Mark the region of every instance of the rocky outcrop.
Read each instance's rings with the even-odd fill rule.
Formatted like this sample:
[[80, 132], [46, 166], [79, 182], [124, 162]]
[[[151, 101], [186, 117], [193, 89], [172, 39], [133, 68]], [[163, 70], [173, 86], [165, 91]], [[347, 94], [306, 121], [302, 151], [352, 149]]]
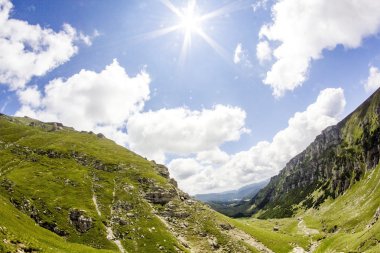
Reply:
[[[380, 151], [380, 91], [378, 91], [354, 112], [337, 125], [328, 127], [301, 153], [289, 161], [280, 173], [271, 179], [269, 184], [264, 188], [247, 204], [245, 213], [241, 213], [240, 216], [248, 216], [262, 210], [260, 218], [283, 217], [292, 216], [295, 210], [294, 206], [301, 203], [305, 208], [317, 207], [328, 197], [336, 198], [343, 193], [356, 181], [361, 179], [365, 172], [372, 169], [379, 163]], [[319, 193], [311, 195], [314, 191]]]
[[149, 191], [145, 193], [144, 198], [150, 202], [154, 204], [159, 204], [164, 205], [170, 202], [173, 198], [177, 196], [177, 192], [173, 189], [165, 189], [160, 187], [154, 186], [153, 186]]
[[83, 233], [87, 232], [90, 228], [91, 230], [92, 224], [93, 222], [91, 217], [88, 217], [85, 215], [85, 211], [80, 210], [76, 209], [74, 209], [70, 211], [69, 216], [70, 223], [73, 225], [78, 232]]

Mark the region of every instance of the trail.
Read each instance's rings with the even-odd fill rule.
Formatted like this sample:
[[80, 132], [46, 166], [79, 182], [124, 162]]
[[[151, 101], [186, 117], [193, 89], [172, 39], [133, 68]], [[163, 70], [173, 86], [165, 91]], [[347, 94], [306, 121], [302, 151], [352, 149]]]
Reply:
[[126, 251], [121, 243], [121, 241], [117, 239], [116, 238], [113, 231], [112, 226], [112, 219], [113, 211], [112, 207], [114, 203], [115, 199], [116, 191], [116, 181], [114, 178], [114, 186], [112, 195], [113, 197], [112, 203], [110, 207], [110, 214], [111, 218], [110, 223], [107, 227], [106, 225], [107, 233], [107, 239], [114, 242], [117, 246], [118, 247], [120, 252], [122, 253], [126, 253]]
[[228, 234], [238, 240], [244, 241], [246, 243], [255, 248], [261, 252], [266, 253], [274, 253], [274, 252], [265, 246], [265, 245], [258, 241], [248, 234], [242, 231], [235, 228], [228, 231]]
[[311, 245], [309, 249], [309, 251], [304, 250], [303, 248], [298, 246], [294, 248], [293, 247], [292, 253], [312, 253], [316, 250], [319, 245], [319, 242], [312, 240], [311, 236], [317, 234], [319, 234], [319, 231], [315, 229], [311, 229], [307, 227], [302, 217], [298, 218], [299, 221], [297, 226], [300, 233], [305, 235], [309, 237], [311, 241]]
[[[107, 239], [113, 242], [118, 248], [121, 253], [127, 253], [127, 252], [122, 245], [120, 240], [116, 239], [112, 227], [112, 221], [110, 221], [108, 225], [105, 225], [107, 234]], [[101, 216], [101, 214], [98, 203], [97, 204], [97, 199], [93, 188], [92, 190], [92, 200], [94, 204], [96, 210], [99, 216]], [[116, 185], [116, 181], [114, 179], [114, 185], [113, 194], [112, 192], [113, 198], [112, 203], [110, 207], [110, 214], [112, 220], [113, 209], [112, 208], [115, 198]]]

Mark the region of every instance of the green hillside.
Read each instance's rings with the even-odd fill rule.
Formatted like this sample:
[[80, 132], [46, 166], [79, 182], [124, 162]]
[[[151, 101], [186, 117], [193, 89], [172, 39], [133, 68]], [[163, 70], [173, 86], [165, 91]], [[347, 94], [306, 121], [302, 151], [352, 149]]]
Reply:
[[77, 132], [72, 129], [56, 123], [44, 123], [28, 118], [17, 118], [0, 115], [0, 252], [212, 252], [216, 250], [235, 252], [255, 252], [252, 247], [238, 240], [228, 232], [232, 227], [222, 219], [218, 219], [214, 212], [204, 205], [195, 201], [176, 187], [176, 182], [170, 178], [167, 168], [145, 159], [99, 135], [85, 132]]
[[89, 132], [78, 132], [59, 123], [45, 123], [28, 118], [16, 118], [0, 114], [0, 252], [227, 252], [279, 252], [380, 252], [380, 167], [379, 163], [380, 139], [380, 91], [376, 93], [339, 124], [327, 129], [303, 152], [291, 160], [279, 174], [249, 202], [239, 206], [240, 215], [246, 218], [232, 219], [217, 213], [180, 190], [166, 167], [147, 160], [107, 139], [102, 135]]
[[260, 218], [280, 218], [293, 216], [300, 210], [311, 208], [318, 208], [325, 200], [330, 198], [334, 199], [342, 195], [367, 173], [371, 173], [379, 162], [380, 152], [380, 91], [377, 91], [355, 111], [338, 124], [325, 129], [304, 151], [289, 161], [285, 167], [277, 176], [273, 177], [268, 185], [264, 188], [246, 205], [245, 210], [241, 212], [240, 216], [249, 216], [253, 214]]

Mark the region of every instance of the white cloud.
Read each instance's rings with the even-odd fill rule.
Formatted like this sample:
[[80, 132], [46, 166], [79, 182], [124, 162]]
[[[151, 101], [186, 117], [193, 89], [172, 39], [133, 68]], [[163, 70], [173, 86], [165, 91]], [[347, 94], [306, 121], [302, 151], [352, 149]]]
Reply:
[[253, 67], [251, 62], [249, 59], [248, 53], [247, 52], [243, 47], [241, 43], [238, 43], [235, 49], [234, 54], [233, 60], [235, 64], [240, 64], [245, 67], [247, 68], [251, 68]]
[[[326, 89], [321, 92], [315, 102], [309, 106], [305, 111], [295, 113], [293, 117], [289, 119], [287, 127], [276, 134], [271, 142], [267, 141], [263, 141], [258, 143], [247, 151], [243, 151], [230, 156], [228, 160], [221, 165], [211, 165], [203, 162], [202, 157], [174, 160], [169, 163], [170, 170], [174, 175], [178, 170], [181, 174], [185, 171], [186, 177], [184, 176], [178, 179], [180, 187], [191, 194], [195, 193], [235, 189], [245, 184], [264, 179], [277, 174], [279, 170], [283, 168], [288, 161], [307, 147], [322, 130], [329, 126], [337, 123], [340, 115], [345, 107], [345, 99], [343, 89]], [[189, 162], [185, 168], [180, 167], [186, 163], [184, 161]]]
[[221, 105], [217, 105], [212, 109], [204, 109], [201, 111], [192, 111], [186, 108], [163, 109], [156, 111], [152, 111], [136, 114], [129, 118], [127, 125], [130, 147], [135, 151], [159, 162], [163, 162], [167, 154], [187, 155], [193, 153], [215, 149], [220, 145], [225, 142], [238, 140], [242, 134], [249, 131], [244, 128], [245, 122], [246, 114], [242, 109], [235, 107]]
[[77, 53], [78, 49], [75, 43], [80, 40], [87, 44], [91, 44], [91, 39], [83, 34], [78, 32], [68, 24], [64, 24], [62, 31], [56, 32], [48, 28], [43, 28], [38, 25], [31, 25], [24, 21], [10, 18], [10, 14], [13, 7], [12, 3], [8, 0], [0, 0], [0, 83], [9, 85], [11, 89], [23, 88], [28, 81], [34, 76], [42, 76], [53, 69], [69, 60], [73, 55]]
[[344, 0], [339, 1], [321, 0], [283, 0], [277, 2], [272, 8], [272, 24], [262, 26], [260, 33], [261, 40], [267, 40], [280, 42], [279, 46], [274, 49], [273, 53], [276, 60], [267, 74], [264, 83], [271, 86], [275, 96], [281, 96], [288, 90], [292, 90], [301, 85], [306, 80], [308, 71], [312, 60], [320, 59], [324, 49], [331, 50], [338, 45], [342, 45], [348, 48], [356, 48], [360, 46], [363, 38], [378, 33], [380, 26], [380, 1], [368, 0]]
[[233, 60], [235, 64], [236, 64], [240, 63], [243, 51], [242, 49], [242, 45], [240, 42], [236, 47], [235, 51], [234, 52], [234, 56]]
[[272, 58], [272, 51], [269, 45], [268, 41], [260, 41], [257, 45], [256, 50], [256, 54], [257, 58], [260, 62], [260, 64], [262, 64], [266, 61], [270, 61]]
[[196, 160], [192, 159], [184, 158], [180, 158], [172, 161], [169, 166], [170, 168], [170, 175], [178, 180], [184, 180], [189, 178], [190, 177], [195, 175], [205, 169], [204, 166], [199, 163]]
[[228, 161], [230, 157], [229, 156], [226, 152], [223, 151], [218, 148], [215, 148], [211, 150], [204, 151], [197, 153], [196, 159], [201, 163], [204, 164], [208, 164], [219, 165], [224, 163]]
[[365, 87], [366, 92], [372, 92], [379, 88], [380, 86], [380, 72], [378, 68], [373, 66], [371, 66], [369, 70], [369, 76], [367, 80], [364, 84], [364, 89]]
[[[126, 145], [127, 135], [122, 131], [126, 124], [127, 119], [133, 114], [142, 110], [145, 101], [149, 99], [149, 89], [150, 77], [145, 71], [141, 71], [136, 77], [129, 77], [125, 71], [115, 59], [111, 64], [107, 66], [99, 73], [87, 70], [83, 70], [65, 80], [60, 78], [52, 80], [45, 87], [45, 95], [36, 94], [37, 90], [33, 88], [18, 93], [20, 102], [24, 106], [15, 114], [21, 116], [26, 115], [46, 121], [56, 121], [64, 123], [65, 125], [72, 126], [79, 130], [92, 130], [96, 132], [104, 131], [107, 137], [113, 138], [120, 143]], [[39, 95], [41, 97], [38, 102]]]
[[41, 95], [39, 91], [37, 86], [31, 86], [33, 87], [29, 87], [23, 90], [19, 90], [17, 91], [17, 95], [21, 104], [33, 107], [37, 107], [40, 105], [41, 99]]

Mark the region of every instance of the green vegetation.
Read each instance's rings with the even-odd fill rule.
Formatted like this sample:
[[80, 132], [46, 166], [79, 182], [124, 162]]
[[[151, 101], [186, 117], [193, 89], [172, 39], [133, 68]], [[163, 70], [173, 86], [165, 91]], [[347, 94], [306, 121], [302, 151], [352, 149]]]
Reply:
[[232, 219], [212, 211], [208, 206], [194, 200], [177, 188], [175, 181], [169, 177], [167, 168], [147, 160], [103, 137], [92, 133], [82, 132], [53, 123], [44, 123], [28, 118], [0, 117], [0, 252], [216, 252], [277, 252], [282, 253], [305, 250], [309, 252], [380, 252], [380, 123], [379, 119], [380, 91], [373, 96], [337, 126], [324, 131], [309, 148], [288, 163], [287, 167], [250, 201], [242, 202], [230, 210], [230, 206], [222, 204], [217, 207], [234, 216], [248, 216], [254, 212], [254, 217]]
[[28, 118], [0, 117], [0, 252], [117, 252], [123, 250], [127, 252], [189, 252], [199, 249], [203, 252], [211, 252], [216, 249], [234, 252], [255, 252], [252, 247], [235, 240], [220, 225], [223, 221], [214, 217], [215, 213], [204, 205], [190, 199], [188, 195], [177, 189], [175, 181], [170, 179], [166, 168], [149, 161], [102, 137], [91, 133], [75, 131], [71, 128], [60, 126], [55, 123], [44, 123]]

